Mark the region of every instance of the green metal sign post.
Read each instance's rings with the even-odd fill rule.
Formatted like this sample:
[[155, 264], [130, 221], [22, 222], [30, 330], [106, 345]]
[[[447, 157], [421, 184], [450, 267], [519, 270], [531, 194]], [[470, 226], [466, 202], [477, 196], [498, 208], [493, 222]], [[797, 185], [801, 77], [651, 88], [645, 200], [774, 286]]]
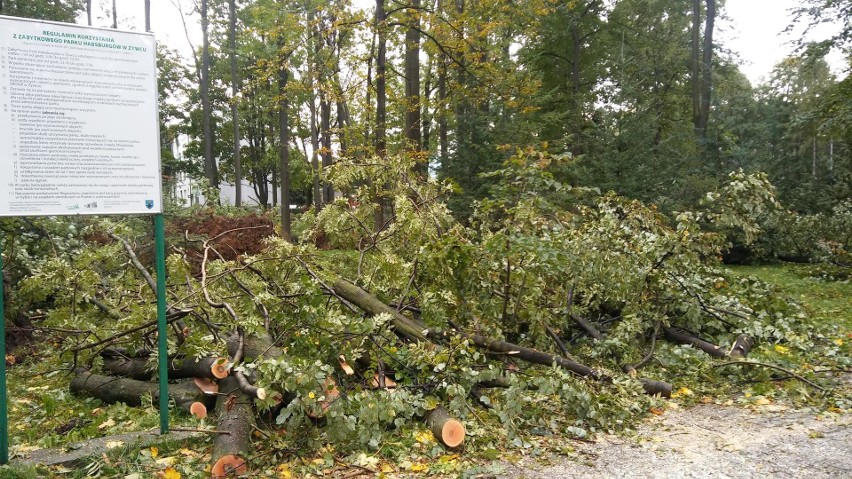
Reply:
[[169, 428], [168, 405], [168, 358], [167, 335], [166, 302], [165, 236], [164, 219], [162, 213], [154, 216], [155, 229], [157, 300], [158, 328], [158, 357], [160, 433], [165, 435]]
[[7, 464], [9, 459], [8, 448], [8, 425], [7, 402], [6, 367], [6, 343], [5, 320], [5, 306], [4, 299], [5, 293], [2, 278], [3, 265], [2, 250], [3, 249], [2, 238], [0, 238], [0, 464]]

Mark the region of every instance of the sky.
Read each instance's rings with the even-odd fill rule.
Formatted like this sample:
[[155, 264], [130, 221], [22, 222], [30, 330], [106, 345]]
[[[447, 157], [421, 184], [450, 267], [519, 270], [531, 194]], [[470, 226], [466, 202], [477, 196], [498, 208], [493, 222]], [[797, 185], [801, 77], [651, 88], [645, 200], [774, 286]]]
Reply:
[[[754, 85], [771, 72], [773, 66], [794, 50], [793, 40], [798, 39], [798, 33], [792, 34], [782, 33], [792, 21], [790, 9], [795, 8], [800, 2], [796, 0], [727, 0], [723, 17], [717, 21], [716, 39], [741, 62], [740, 68]], [[152, 28], [158, 40], [179, 51], [188, 59], [191, 53], [176, 4], [182, 4], [185, 13], [190, 10], [193, 0], [152, 0]], [[120, 27], [139, 31], [144, 30], [143, 0], [116, 0]], [[112, 0], [93, 0], [96, 8], [93, 22], [94, 26], [110, 26], [112, 17], [106, 18]], [[197, 15], [186, 20], [194, 46], [200, 44], [200, 28]], [[838, 74], [844, 63], [841, 55], [836, 53], [828, 59]], [[810, 39], [819, 40], [827, 37], [830, 31], [829, 27], [818, 29]], [[355, 0], [356, 4], [373, 4], [367, 0]]]

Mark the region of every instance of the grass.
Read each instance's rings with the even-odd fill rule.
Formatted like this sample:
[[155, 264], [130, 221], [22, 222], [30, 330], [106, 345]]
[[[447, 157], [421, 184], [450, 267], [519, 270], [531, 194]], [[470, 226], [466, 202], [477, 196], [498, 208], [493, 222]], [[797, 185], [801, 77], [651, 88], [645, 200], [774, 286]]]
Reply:
[[833, 324], [847, 332], [852, 332], [852, 284], [848, 281], [829, 281], [812, 276], [813, 269], [811, 265], [793, 264], [785, 264], [762, 266], [738, 266], [730, 268], [734, 274], [741, 276], [753, 276], [774, 286], [779, 292], [801, 304], [809, 315], [816, 323], [828, 325]]

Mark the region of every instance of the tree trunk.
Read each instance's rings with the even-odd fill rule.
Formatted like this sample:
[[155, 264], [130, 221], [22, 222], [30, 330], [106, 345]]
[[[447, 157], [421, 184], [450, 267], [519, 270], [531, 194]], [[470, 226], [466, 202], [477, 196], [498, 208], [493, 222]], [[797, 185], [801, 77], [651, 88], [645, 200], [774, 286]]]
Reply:
[[[320, 100], [320, 117], [322, 133], [321, 149], [322, 165], [323, 171], [328, 171], [332, 165], [331, 114], [331, 103], [326, 93], [321, 93]], [[323, 200], [326, 205], [334, 201], [334, 188], [327, 180], [323, 185]]]
[[[218, 171], [213, 154], [213, 136], [211, 122], [211, 107], [209, 95], [209, 70], [210, 66], [209, 47], [209, 34], [208, 0], [201, 0], [202, 49], [201, 74], [201, 83], [200, 88], [201, 92], [203, 132], [204, 172], [209, 182], [211, 187], [218, 189]], [[219, 198], [207, 198], [207, 201], [218, 203]]]
[[706, 131], [709, 119], [713, 81], [712, 72], [713, 44], [713, 38], [715, 18], [716, 13], [715, 0], [706, 0], [706, 10], [705, 27], [703, 45], [703, 56], [701, 104], [701, 130], [703, 137], [706, 137]]
[[730, 352], [729, 351], [729, 356], [733, 358], [745, 358], [748, 354], [754, 345], [754, 339], [747, 335], [741, 333], [737, 338]]
[[[376, 155], [383, 161], [386, 157], [386, 45], [385, 22], [386, 18], [384, 6], [384, 0], [376, 0], [375, 19], [375, 26], [378, 32], [378, 49], [376, 61], [376, 117], [375, 150]], [[375, 199], [376, 205], [374, 213], [374, 229], [377, 233], [382, 230], [384, 223], [384, 201], [380, 192]]]
[[[406, 338], [415, 341], [423, 341], [429, 338], [444, 342], [449, 338], [449, 333], [435, 330], [427, 330], [382, 302], [374, 296], [355, 285], [344, 280], [339, 280], [334, 283], [333, 289], [337, 294], [371, 315], [385, 313], [391, 316], [394, 329], [397, 333]], [[599, 377], [599, 373], [584, 365], [575, 362], [533, 349], [502, 341], [495, 340], [479, 335], [468, 335], [459, 332], [458, 334], [469, 339], [477, 346], [490, 351], [516, 357], [525, 361], [549, 366], [555, 363], [561, 367], [581, 376]]]
[[220, 382], [220, 390], [225, 394], [218, 396], [215, 410], [218, 417], [217, 430], [225, 433], [215, 435], [212, 451], [211, 470], [211, 476], [215, 478], [231, 477], [248, 474], [249, 470], [248, 460], [249, 456], [250, 434], [253, 429], [253, 410], [250, 399], [239, 389], [235, 378], [229, 377]]
[[372, 315], [378, 315], [384, 313], [390, 314], [393, 322], [394, 329], [402, 336], [413, 341], [426, 341], [426, 337], [424, 333], [424, 328], [387, 305], [374, 296], [357, 286], [347, 281], [340, 279], [333, 284], [333, 290], [337, 294], [366, 312]]
[[431, 126], [432, 114], [430, 113], [429, 106], [431, 98], [433, 71], [433, 58], [430, 56], [427, 64], [423, 90], [422, 109], [421, 113], [422, 133], [422, 139], [421, 150], [425, 156], [426, 165], [428, 174], [428, 165], [429, 152], [431, 149]]
[[680, 330], [670, 327], [664, 327], [665, 336], [668, 340], [678, 344], [689, 344], [705, 352], [713, 357], [719, 358], [723, 358], [728, 355], [716, 345], [713, 344], [692, 336]]
[[229, 34], [231, 86], [232, 93], [231, 102], [231, 111], [232, 115], [234, 143], [233, 148], [233, 155], [235, 175], [235, 206], [239, 208], [242, 204], [242, 171], [240, 145], [240, 132], [237, 100], [238, 86], [237, 72], [236, 33], [236, 24], [237, 20], [235, 0], [229, 0]]
[[292, 240], [291, 228], [290, 201], [289, 145], [289, 102], [286, 90], [288, 79], [288, 72], [282, 63], [279, 72], [279, 93], [280, 97], [279, 118], [280, 131], [279, 131], [280, 161], [280, 175], [281, 197], [280, 205], [281, 212], [282, 238], [288, 241]]
[[[70, 384], [70, 390], [74, 395], [93, 397], [108, 403], [116, 403], [121, 402], [131, 406], [141, 406], [143, 397], [150, 395], [155, 405], [159, 401], [159, 384], [131, 379], [93, 374], [80, 368], [76, 373]], [[206, 416], [208, 398], [191, 380], [168, 385], [168, 394], [178, 407], [198, 417]]]
[[439, 59], [438, 72], [438, 135], [439, 149], [440, 167], [444, 172], [448, 168], [449, 148], [447, 113], [447, 61], [446, 56], [442, 54]]
[[[408, 150], [416, 154], [421, 150], [421, 124], [420, 101], [420, 8], [421, 0], [410, 0], [408, 12], [409, 19], [405, 39], [405, 84], [406, 110], [404, 127]], [[428, 175], [428, 162], [418, 163], [417, 170], [424, 178]]]
[[[311, 93], [309, 98], [310, 126], [312, 154], [311, 159], [313, 186], [312, 190], [314, 207], [318, 211], [322, 205], [322, 191], [320, 181], [319, 150], [319, 139], [318, 118], [316, 100], [319, 96], [318, 85], [318, 77], [319, 61], [322, 44], [318, 39], [319, 33], [312, 30], [310, 35], [309, 42], [313, 44], [313, 57], [307, 61], [308, 75], [311, 84], [310, 89]], [[313, 8], [308, 8], [307, 17], [308, 21], [308, 25], [313, 26], [315, 14]]]
[[425, 421], [437, 440], [448, 447], [453, 448], [457, 447], [463, 443], [466, 434], [464, 425], [459, 421], [451, 417], [446, 409], [439, 405], [425, 416]]
[[145, 32], [151, 32], [151, 0], [145, 0], [144, 5], [145, 27]]
[[[265, 334], [263, 335], [249, 335], [244, 338], [242, 356], [244, 361], [252, 362], [265, 358], [278, 358], [284, 356], [284, 351], [280, 348], [274, 345], [271, 336]], [[235, 356], [239, 347], [239, 336], [236, 332], [226, 337], [226, 344], [229, 355]]]
[[[170, 358], [168, 366], [168, 379], [195, 378], [221, 379], [229, 374], [227, 358], [208, 357], [199, 359], [191, 358], [176, 359]], [[152, 379], [156, 372], [156, 365], [151, 363], [148, 358], [140, 357], [103, 356], [103, 369], [114, 375], [121, 376], [143, 381]]]
[[118, 28], [117, 21], [117, 15], [116, 0], [112, 0], [112, 17], [113, 21], [112, 26], [113, 30]]
[[569, 313], [570, 319], [583, 330], [586, 334], [594, 339], [599, 341], [603, 339], [602, 334], [588, 321], [580, 317], [574, 313]]
[[694, 128], [696, 132], [700, 132], [701, 120], [701, 105], [700, 100], [701, 96], [700, 53], [700, 18], [701, 0], [692, 0], [692, 18], [691, 39], [690, 78], [692, 94], [692, 119]]

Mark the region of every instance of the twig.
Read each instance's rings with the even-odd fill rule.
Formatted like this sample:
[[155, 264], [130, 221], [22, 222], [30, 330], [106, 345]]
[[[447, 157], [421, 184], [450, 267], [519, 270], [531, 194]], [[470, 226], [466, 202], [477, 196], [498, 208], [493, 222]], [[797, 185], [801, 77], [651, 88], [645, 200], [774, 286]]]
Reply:
[[751, 361], [731, 361], [714, 365], [713, 368], [719, 368], [731, 365], [745, 365], [760, 366], [780, 371], [785, 373], [823, 392], [828, 392], [827, 389], [788, 369], [778, 366], [766, 363]]
[[570, 355], [563, 341], [551, 327], [547, 325], [545, 325], [546, 330], [562, 353], [566, 359], [575, 360]]
[[[70, 350], [75, 353], [88, 349], [90, 349], [113, 341], [117, 339], [157, 325], [158, 320], [153, 320], [139, 326], [114, 335], [99, 341]], [[178, 310], [171, 314], [171, 316], [166, 319], [167, 323], [171, 323], [180, 319], [181, 319], [189, 314], [194, 310]]]
[[197, 428], [173, 427], [169, 430], [180, 432], [195, 432], [213, 434], [229, 435], [232, 433], [229, 431], [216, 430]]
[[138, 258], [129, 242], [123, 238], [114, 233], [109, 233], [110, 237], [120, 242], [123, 246], [132, 264], [140, 273], [156, 297], [157, 294], [157, 287], [155, 282], [149, 271], [142, 264]]
[[636, 370], [646, 365], [653, 357], [655, 351], [655, 347], [656, 341], [661, 324], [661, 322], [657, 320], [651, 339], [651, 343], [649, 351], [646, 355], [641, 361], [631, 367]]

